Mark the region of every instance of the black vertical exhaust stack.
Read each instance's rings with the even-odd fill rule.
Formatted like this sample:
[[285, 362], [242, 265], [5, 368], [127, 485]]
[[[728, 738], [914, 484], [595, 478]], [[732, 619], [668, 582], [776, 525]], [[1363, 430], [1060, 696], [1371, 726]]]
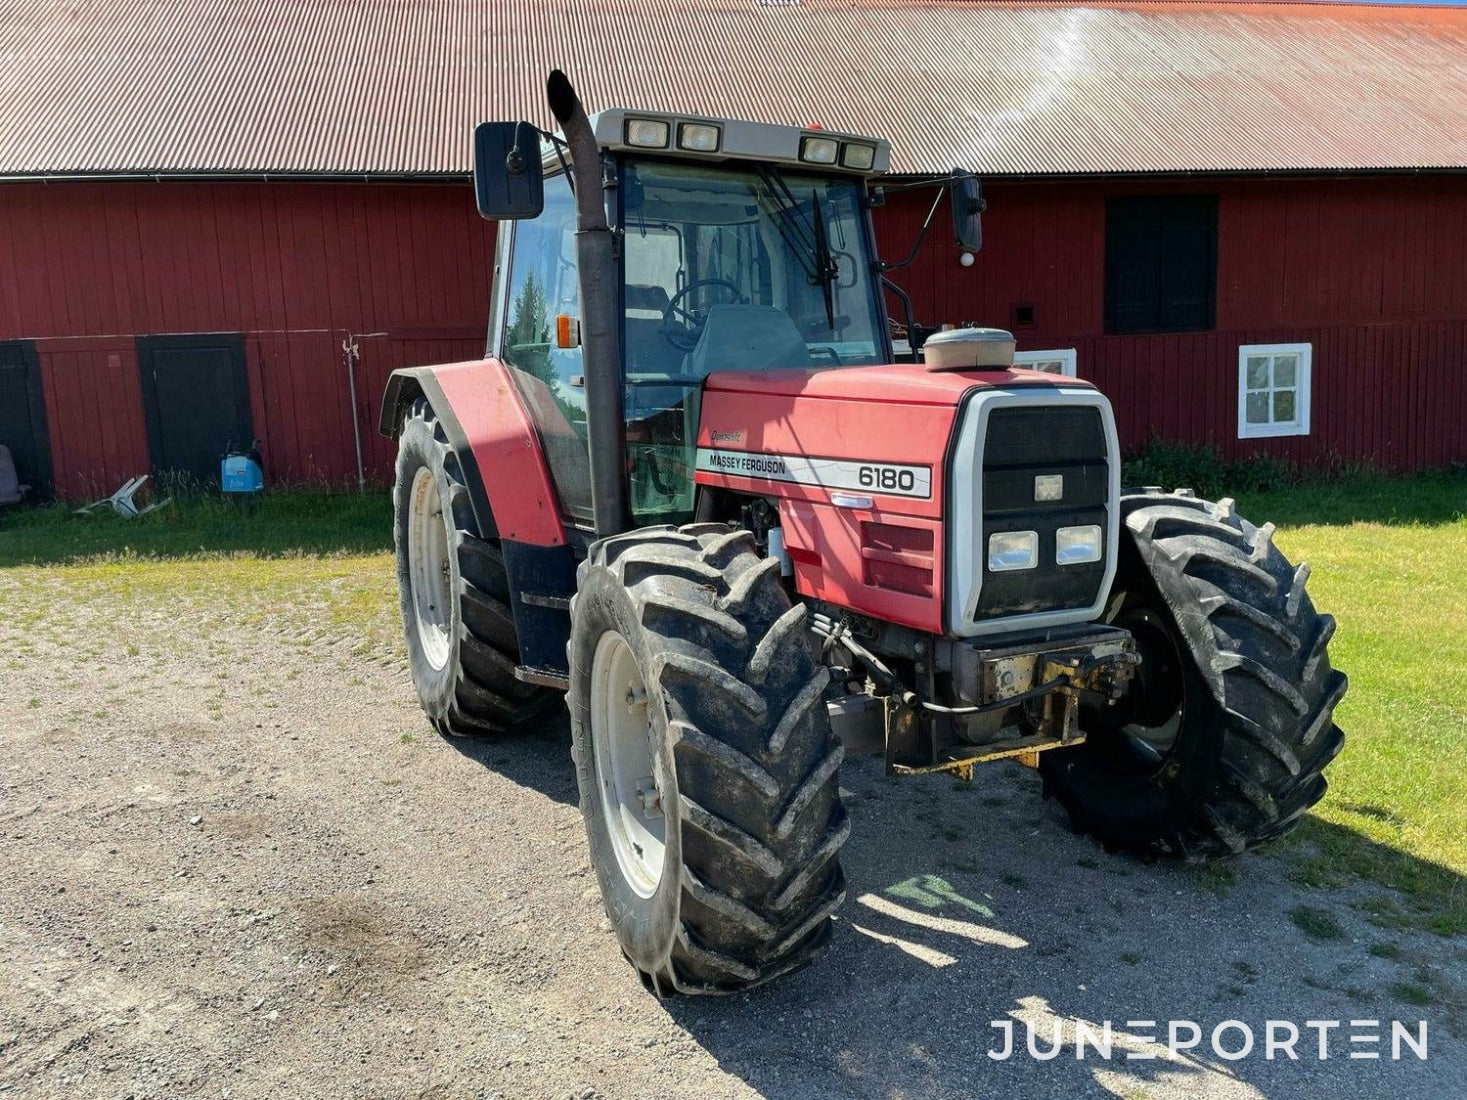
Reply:
[[627, 482], [626, 433], [618, 335], [619, 286], [615, 237], [606, 220], [606, 191], [616, 186], [615, 177], [605, 171], [591, 124], [568, 78], [557, 68], [546, 81], [549, 106], [569, 146], [578, 220], [576, 236], [580, 301], [580, 319], [595, 532], [599, 539], [623, 532], [630, 528]]

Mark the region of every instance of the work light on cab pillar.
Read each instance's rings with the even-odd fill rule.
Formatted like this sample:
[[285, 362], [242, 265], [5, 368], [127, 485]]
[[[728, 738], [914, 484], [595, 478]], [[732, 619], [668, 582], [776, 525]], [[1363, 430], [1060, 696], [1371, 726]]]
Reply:
[[[888, 142], [853, 132], [622, 108], [587, 115], [565, 75], [553, 72], [546, 87], [557, 133], [523, 122], [484, 122], [473, 134], [478, 210], [500, 224], [486, 358], [394, 372], [384, 397], [382, 431], [398, 441], [394, 502], [400, 599], [413, 680], [428, 719], [446, 736], [513, 736], [568, 706], [588, 842], [609, 919], [642, 983], [657, 995], [737, 991], [791, 972], [817, 957], [846, 890], [839, 855], [850, 828], [837, 777], [848, 753], [881, 753], [890, 776], [946, 772], [973, 779], [978, 765], [1007, 758], [1038, 769], [1075, 826], [1114, 850], [1189, 860], [1230, 856], [1285, 833], [1326, 790], [1322, 772], [1344, 742], [1331, 717], [1347, 683], [1327, 657], [1335, 621], [1315, 609], [1297, 568], [1229, 501], [1123, 486], [1112, 405], [1085, 381], [1013, 368], [1014, 338], [1002, 330], [920, 324], [893, 273], [915, 259], [944, 203], [964, 255], [981, 250], [982, 189], [973, 174], [890, 180]], [[876, 256], [870, 212], [906, 189], [931, 205], [908, 255], [891, 263]]]

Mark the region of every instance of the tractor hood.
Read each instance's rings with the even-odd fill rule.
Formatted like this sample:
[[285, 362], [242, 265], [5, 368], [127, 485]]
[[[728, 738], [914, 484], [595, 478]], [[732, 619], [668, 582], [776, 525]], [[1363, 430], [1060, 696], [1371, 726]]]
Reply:
[[[809, 596], [931, 633], [967, 638], [1016, 621], [1045, 627], [1093, 617], [1113, 569], [1119, 459], [1109, 403], [1090, 384], [1030, 370], [977, 371], [930, 370], [919, 364], [836, 369], [713, 373], [707, 378], [698, 432], [695, 479], [698, 484], [777, 500], [784, 544], [799, 591]], [[1042, 584], [1031, 598], [1003, 577], [986, 582], [975, 549], [986, 544], [984, 466], [989, 459], [1001, 463], [1004, 478], [1034, 496], [1034, 478], [1060, 475], [1066, 487], [1058, 505], [1045, 505], [1033, 523], [1096, 523], [1105, 530], [1105, 559], [1060, 577], [1071, 589], [1055, 607], [1046, 605]], [[988, 424], [997, 415], [1005, 425], [998, 446], [1019, 451], [1005, 456], [986, 451]]]
[[937, 371], [920, 364], [892, 364], [870, 367], [714, 372], [708, 376], [704, 392], [740, 393], [847, 400], [891, 404], [945, 405], [954, 408], [968, 392], [977, 386], [1006, 388], [1063, 385], [1067, 388], [1092, 388], [1090, 383], [1045, 372], [1023, 369], [984, 371]]
[[941, 520], [945, 459], [955, 439], [959, 411], [971, 394], [991, 392], [995, 394], [1095, 392], [1089, 384], [1039, 371], [1016, 369], [982, 372], [934, 371], [913, 363], [864, 367], [711, 373], [706, 380], [697, 440], [697, 482], [769, 494], [773, 482], [781, 483], [774, 495], [830, 505], [832, 491], [849, 490], [876, 512], [890, 510]]

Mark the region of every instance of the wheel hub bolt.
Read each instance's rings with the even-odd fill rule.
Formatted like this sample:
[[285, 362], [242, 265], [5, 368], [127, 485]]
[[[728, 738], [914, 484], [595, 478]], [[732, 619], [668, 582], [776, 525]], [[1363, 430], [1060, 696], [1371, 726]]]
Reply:
[[648, 777], [639, 781], [637, 785], [637, 793], [642, 806], [644, 817], [654, 817], [662, 815], [661, 794], [657, 789], [653, 778]]

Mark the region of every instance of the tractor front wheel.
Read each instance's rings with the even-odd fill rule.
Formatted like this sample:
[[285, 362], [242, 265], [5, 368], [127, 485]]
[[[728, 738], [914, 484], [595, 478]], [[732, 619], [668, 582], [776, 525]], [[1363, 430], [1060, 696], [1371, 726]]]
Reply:
[[510, 608], [507, 576], [498, 542], [481, 536], [458, 461], [431, 406], [421, 397], [407, 410], [399, 436], [394, 489], [395, 541], [401, 611], [412, 678], [425, 713], [441, 733], [455, 735], [508, 732], [555, 705], [555, 693], [517, 680], [514, 673], [520, 651]]
[[1332, 668], [1327, 653], [1335, 619], [1316, 611], [1305, 589], [1307, 566], [1294, 567], [1272, 543], [1273, 525], [1255, 526], [1237, 515], [1230, 500], [1212, 504], [1187, 495], [1146, 492], [1123, 496], [1119, 563], [1106, 621], [1130, 631], [1142, 660], [1128, 694], [1117, 705], [1084, 711], [1085, 744], [1040, 757], [1047, 790], [1065, 806], [1074, 826], [1110, 847], [1149, 856], [1201, 859], [1234, 854], [1286, 833], [1327, 790], [1322, 771], [1344, 744], [1332, 713], [1346, 689], [1346, 677]]
[[709, 524], [649, 529], [597, 542], [582, 568], [572, 606], [569, 705], [582, 812], [605, 907], [623, 951], [656, 994], [729, 992], [758, 984], [807, 964], [829, 940], [831, 914], [845, 897], [838, 852], [849, 831], [837, 784], [843, 750], [832, 734], [825, 704], [828, 670], [815, 659], [802, 606], [793, 606], [780, 582], [778, 561], [759, 557], [749, 533]]

